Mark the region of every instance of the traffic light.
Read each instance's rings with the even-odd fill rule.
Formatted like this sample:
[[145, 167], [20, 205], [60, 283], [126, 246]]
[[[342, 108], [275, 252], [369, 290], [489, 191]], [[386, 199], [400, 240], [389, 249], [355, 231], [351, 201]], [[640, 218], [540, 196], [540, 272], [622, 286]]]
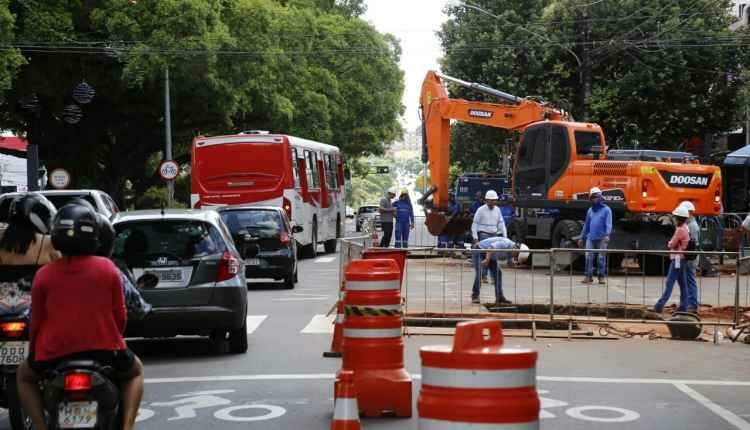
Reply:
[[390, 170], [388, 166], [377, 166], [376, 169], [376, 173], [379, 174], [387, 174], [391, 171]]

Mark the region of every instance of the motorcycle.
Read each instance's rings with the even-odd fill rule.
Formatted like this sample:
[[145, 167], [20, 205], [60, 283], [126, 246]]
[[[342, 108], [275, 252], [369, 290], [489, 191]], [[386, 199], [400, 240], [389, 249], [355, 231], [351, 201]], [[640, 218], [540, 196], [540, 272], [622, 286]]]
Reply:
[[[115, 430], [120, 429], [122, 420], [119, 388], [113, 377], [113, 369], [94, 360], [65, 360], [47, 375], [42, 384], [44, 405], [47, 417], [48, 427], [51, 430], [71, 428], [84, 429]], [[155, 275], [148, 273], [141, 276], [137, 281], [138, 288], [154, 288], [159, 280]]]
[[29, 329], [31, 305], [31, 281], [39, 266], [4, 266], [0, 278], [0, 406], [7, 409], [12, 430], [29, 429], [30, 424], [24, 413], [17, 393], [16, 376], [17, 367], [25, 360], [29, 352]]

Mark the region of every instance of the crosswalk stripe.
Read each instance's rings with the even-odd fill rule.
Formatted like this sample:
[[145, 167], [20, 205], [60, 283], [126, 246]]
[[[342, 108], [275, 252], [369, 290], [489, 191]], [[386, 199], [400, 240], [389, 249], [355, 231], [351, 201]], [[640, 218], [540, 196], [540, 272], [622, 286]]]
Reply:
[[319, 263], [328, 263], [332, 262], [337, 258], [334, 256], [327, 256], [325, 257], [319, 257], [314, 260], [314, 262]]
[[328, 315], [319, 314], [314, 316], [313, 317], [304, 329], [302, 329], [300, 333], [307, 334], [332, 334], [334, 330], [334, 326], [333, 324], [336, 314]]
[[254, 333], [262, 323], [267, 317], [267, 315], [251, 315], [247, 317], [247, 333], [250, 334]]

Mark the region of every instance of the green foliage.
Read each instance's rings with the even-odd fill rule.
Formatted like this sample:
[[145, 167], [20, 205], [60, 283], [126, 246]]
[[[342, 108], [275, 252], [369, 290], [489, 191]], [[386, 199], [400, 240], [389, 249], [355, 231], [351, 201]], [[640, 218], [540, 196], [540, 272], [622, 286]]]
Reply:
[[161, 185], [159, 186], [154, 186], [150, 187], [141, 195], [136, 199], [136, 209], [149, 209], [165, 207], [166, 208], [186, 208], [187, 204], [176, 200], [172, 205], [169, 205], [167, 195], [167, 191], [166, 186]]
[[[14, 76], [18, 68], [25, 63], [24, 58], [17, 49], [5, 48], [0, 51], [0, 91], [10, 88]], [[12, 44], [15, 40], [15, 36], [13, 30], [15, 19], [9, 8], [9, 0], [0, 0], [0, 45], [7, 45]]]
[[[137, 196], [160, 182], [154, 167], [164, 146], [164, 72], [168, 68], [170, 74], [174, 157], [187, 164], [193, 135], [228, 133], [249, 129], [262, 129], [324, 141], [339, 146], [349, 158], [383, 153], [385, 144], [399, 136], [403, 76], [397, 65], [400, 49], [395, 39], [378, 33], [374, 28], [357, 17], [364, 11], [363, 1], [301, 0], [166, 0], [154, 1], [104, 0], [97, 2], [77, 0], [11, 0], [10, 11], [16, 15], [15, 33], [8, 32], [10, 40], [22, 40], [28, 45], [22, 52], [28, 63], [16, 76], [0, 110], [1, 126], [23, 132], [40, 145], [42, 161], [50, 168], [64, 166], [72, 173], [75, 187], [86, 182], [109, 192], [122, 201], [125, 181], [130, 178]], [[82, 106], [83, 119], [72, 126], [60, 120], [65, 106], [72, 103], [71, 90], [84, 80], [97, 90], [93, 102]], [[22, 110], [19, 102], [32, 94], [38, 97], [40, 107], [37, 113]], [[4, 19], [0, 0], [0, 25], [12, 25], [12, 14]], [[3, 83], [4, 60], [10, 51], [0, 58], [0, 87]]]
[[394, 175], [394, 171], [389, 174], [378, 174], [374, 173], [374, 166], [383, 165], [392, 165], [393, 161], [381, 158], [370, 157], [357, 160], [358, 173], [352, 175], [352, 179], [349, 183], [352, 187], [347, 193], [347, 205], [356, 208], [364, 204], [377, 204], [380, 198], [384, 196], [386, 191], [395, 184]]
[[[440, 34], [446, 53], [442, 68], [449, 74], [467, 80], [481, 82], [519, 96], [541, 96], [572, 112], [576, 118], [598, 123], [604, 127], [610, 146], [626, 145], [636, 135], [642, 147], [673, 149], [688, 138], [731, 130], [736, 127], [738, 92], [748, 81], [739, 71], [749, 63], [744, 45], [748, 29], [733, 33], [728, 29], [732, 21], [726, 0], [609, 0], [601, 2], [581, 2], [573, 0], [504, 1], [474, 0], [475, 4], [498, 16], [494, 18], [475, 10], [461, 7], [449, 8], [450, 18]], [[478, 170], [499, 165], [501, 148], [511, 133], [461, 125], [454, 132], [453, 155], [465, 169]], [[469, 90], [451, 87], [451, 96], [477, 100], [493, 100]], [[590, 95], [583, 91], [587, 75], [590, 80]]]

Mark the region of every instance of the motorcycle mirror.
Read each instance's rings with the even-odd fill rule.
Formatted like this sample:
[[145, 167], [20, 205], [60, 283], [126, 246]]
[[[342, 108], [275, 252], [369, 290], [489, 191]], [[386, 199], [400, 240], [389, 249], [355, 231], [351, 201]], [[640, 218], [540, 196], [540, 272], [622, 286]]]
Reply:
[[155, 275], [151, 273], [146, 273], [139, 277], [136, 282], [138, 289], [148, 289], [156, 287], [160, 279]]

